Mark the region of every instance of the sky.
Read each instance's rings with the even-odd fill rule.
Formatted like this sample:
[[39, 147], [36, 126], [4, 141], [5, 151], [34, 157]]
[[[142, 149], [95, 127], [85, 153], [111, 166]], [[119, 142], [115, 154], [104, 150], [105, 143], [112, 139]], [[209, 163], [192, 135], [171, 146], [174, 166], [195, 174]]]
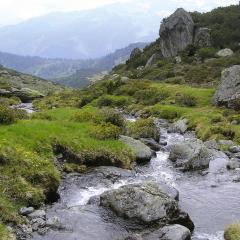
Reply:
[[168, 2], [167, 6], [158, 10], [162, 14], [167, 16], [173, 8], [183, 7], [189, 10], [208, 11], [215, 7], [220, 6], [224, 6], [232, 4], [236, 4], [240, 1], [236, 0], [0, 0], [0, 26], [14, 24], [18, 23], [25, 20], [47, 14], [52, 12], [56, 12], [60, 11], [67, 12], [71, 11], [91, 9], [110, 4], [116, 3], [135, 2], [139, 5], [140, 3], [147, 11], [149, 2], [153, 3], [154, 1], [159, 4], [160, 3]]

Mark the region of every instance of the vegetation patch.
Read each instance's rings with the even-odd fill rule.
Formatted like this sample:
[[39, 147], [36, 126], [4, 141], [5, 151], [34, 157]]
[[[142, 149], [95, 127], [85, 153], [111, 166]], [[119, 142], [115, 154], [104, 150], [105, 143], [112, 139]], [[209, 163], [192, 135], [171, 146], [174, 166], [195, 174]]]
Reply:
[[239, 240], [240, 238], [240, 224], [236, 223], [238, 224], [233, 224], [228, 227], [227, 228], [224, 233], [224, 236], [225, 240]]

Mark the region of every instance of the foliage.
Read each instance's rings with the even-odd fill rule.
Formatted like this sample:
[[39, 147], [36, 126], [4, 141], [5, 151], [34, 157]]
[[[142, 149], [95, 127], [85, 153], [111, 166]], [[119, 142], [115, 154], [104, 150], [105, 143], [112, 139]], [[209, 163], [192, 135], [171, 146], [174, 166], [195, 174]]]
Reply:
[[160, 134], [158, 129], [155, 124], [153, 119], [149, 118], [150, 119], [140, 119], [133, 123], [129, 123], [127, 127], [127, 135], [137, 139], [142, 138], [152, 138], [156, 140], [157, 141], [159, 141]]
[[192, 107], [196, 106], [197, 105], [197, 101], [196, 97], [193, 96], [188, 94], [182, 94], [184, 95], [179, 94], [181, 95], [176, 96], [176, 103], [181, 106]]
[[229, 47], [235, 50], [238, 49], [238, 45], [240, 37], [240, 32], [239, 28], [240, 22], [239, 16], [240, 14], [240, 10], [239, 5], [234, 5], [227, 7], [220, 7], [213, 10], [211, 12], [203, 13], [202, 14], [197, 12], [192, 13], [193, 18], [196, 23], [200, 26], [208, 27], [211, 31], [212, 44], [216, 48], [224, 48]]
[[80, 173], [84, 173], [86, 170], [87, 169], [85, 165], [80, 165], [72, 163], [65, 163], [64, 166], [64, 171], [68, 173], [72, 173], [75, 172]]
[[198, 54], [202, 61], [204, 61], [206, 59], [210, 58], [214, 58], [216, 55], [216, 49], [210, 47], [206, 48], [208, 47], [204, 48], [202, 48], [198, 50]]
[[91, 134], [92, 137], [100, 140], [113, 139], [118, 139], [118, 138], [120, 134], [120, 128], [110, 123], [103, 123], [99, 125], [97, 125], [95, 126], [92, 131]]
[[240, 224], [238, 223], [234, 224], [233, 224], [227, 227], [224, 233], [224, 236], [225, 240], [240, 240]]

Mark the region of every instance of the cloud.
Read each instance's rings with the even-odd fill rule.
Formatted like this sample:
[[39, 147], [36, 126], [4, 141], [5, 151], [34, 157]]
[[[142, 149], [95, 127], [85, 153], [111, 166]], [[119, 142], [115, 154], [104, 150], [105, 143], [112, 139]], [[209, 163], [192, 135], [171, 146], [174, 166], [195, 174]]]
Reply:
[[58, 11], [74, 11], [81, 10], [90, 9], [109, 4], [118, 3], [124, 3], [129, 2], [135, 6], [137, 11], [142, 12], [157, 11], [160, 15], [165, 17], [175, 9], [179, 7], [183, 7], [188, 10], [207, 11], [215, 7], [220, 6], [224, 6], [232, 4], [236, 4], [240, 1], [236, 0], [172, 0], [166, 1], [168, 0], [0, 0], [0, 25], [16, 23], [30, 18]]

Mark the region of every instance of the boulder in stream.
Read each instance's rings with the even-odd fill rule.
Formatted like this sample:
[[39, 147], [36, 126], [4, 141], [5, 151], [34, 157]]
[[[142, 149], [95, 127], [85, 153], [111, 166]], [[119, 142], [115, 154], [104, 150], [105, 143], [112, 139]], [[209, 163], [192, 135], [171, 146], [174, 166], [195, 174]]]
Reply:
[[178, 133], [183, 134], [187, 131], [188, 127], [188, 120], [186, 119], [182, 119], [174, 123], [169, 127], [168, 131], [171, 133]]
[[153, 153], [150, 148], [140, 141], [138, 140], [136, 140], [130, 137], [124, 136], [120, 136], [120, 141], [121, 141], [127, 145], [128, 145], [129, 148], [135, 153], [137, 162], [140, 163], [146, 162], [150, 161], [153, 155]]
[[148, 226], [154, 224], [161, 225], [165, 225], [168, 223], [178, 223], [187, 227], [191, 230], [195, 227], [187, 214], [182, 212], [179, 207], [177, 201], [172, 198], [154, 182], [146, 182], [141, 184], [132, 184], [121, 187], [118, 189], [111, 190], [104, 193], [100, 196], [100, 205], [104, 207], [109, 208], [119, 216], [138, 224], [145, 226]]
[[209, 167], [210, 160], [212, 159], [213, 155], [212, 156], [212, 151], [207, 148], [206, 147], [202, 142], [202, 141], [194, 139], [190, 139], [192, 140], [186, 140], [170, 145], [170, 154], [169, 159], [173, 162], [175, 166], [180, 168], [185, 171], [196, 170], [201, 170], [205, 169]]

